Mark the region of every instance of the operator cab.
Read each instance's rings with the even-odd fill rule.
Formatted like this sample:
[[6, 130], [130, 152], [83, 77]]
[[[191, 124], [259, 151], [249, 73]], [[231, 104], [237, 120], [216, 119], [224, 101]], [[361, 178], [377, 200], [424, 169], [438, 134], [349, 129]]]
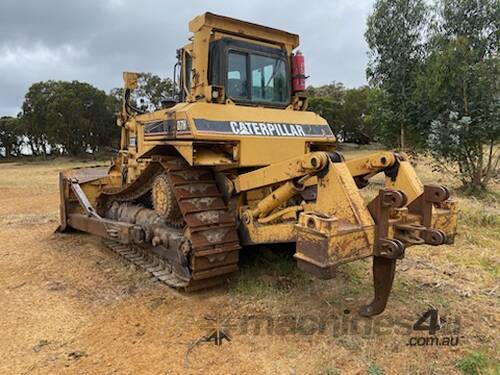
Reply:
[[210, 84], [223, 87], [227, 97], [236, 103], [245, 104], [260, 104], [281, 107], [287, 106], [290, 102], [290, 71], [286, 52], [278, 48], [269, 47], [230, 39], [223, 39], [210, 43], [208, 80]]
[[[285, 108], [298, 101], [298, 94], [304, 89], [303, 56], [292, 52], [298, 45], [298, 35], [209, 13], [206, 13], [190, 22], [190, 30], [194, 35], [190, 43], [178, 51], [179, 81], [179, 99], [183, 102], [192, 102], [202, 100], [210, 102], [254, 106]], [[294, 64], [298, 55], [301, 62], [302, 74], [295, 74]], [[305, 98], [300, 96], [302, 109], [295, 104], [294, 109], [305, 110]], [[297, 90], [296, 81], [300, 86]], [[242, 24], [245, 28], [243, 32]]]

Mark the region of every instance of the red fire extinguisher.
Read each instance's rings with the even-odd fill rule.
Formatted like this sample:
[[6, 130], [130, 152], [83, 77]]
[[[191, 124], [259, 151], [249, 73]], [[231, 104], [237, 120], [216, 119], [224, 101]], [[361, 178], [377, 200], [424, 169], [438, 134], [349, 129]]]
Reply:
[[306, 87], [305, 86], [305, 81], [307, 77], [305, 75], [305, 70], [304, 57], [300, 51], [295, 52], [297, 53], [291, 55], [292, 75], [292, 91], [295, 92], [304, 91]]

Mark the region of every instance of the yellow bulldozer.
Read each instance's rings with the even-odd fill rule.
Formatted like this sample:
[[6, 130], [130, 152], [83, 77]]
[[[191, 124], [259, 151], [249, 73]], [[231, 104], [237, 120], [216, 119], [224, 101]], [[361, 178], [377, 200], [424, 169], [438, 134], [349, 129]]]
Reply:
[[[456, 204], [445, 187], [436, 185], [423, 186], [404, 153], [384, 151], [346, 161], [336, 147], [336, 139], [327, 121], [317, 114], [307, 110], [307, 98], [304, 94], [304, 57], [297, 50], [300, 38], [295, 34], [206, 12], [189, 22], [190, 42], [178, 51], [174, 74], [175, 97], [164, 101], [161, 109], [145, 113], [131, 100], [139, 76], [135, 73], [124, 73], [124, 97], [122, 110], [116, 119], [121, 131], [120, 151], [109, 167], [66, 170], [60, 174], [60, 231], [79, 230], [103, 237], [107, 246], [125, 258], [144, 268], [158, 279], [174, 288], [189, 291], [211, 287], [225, 282], [238, 268], [239, 252], [242, 246], [278, 243], [295, 243], [295, 258], [299, 268], [322, 279], [333, 278], [338, 265], [373, 256], [374, 299], [371, 303], [361, 307], [360, 314], [370, 316], [381, 313], [385, 308], [394, 278], [396, 261], [404, 256], [406, 248], [419, 244], [439, 245], [453, 243], [456, 230]], [[371, 202], [366, 203], [360, 193], [372, 177], [380, 173], [385, 175], [385, 186]]]

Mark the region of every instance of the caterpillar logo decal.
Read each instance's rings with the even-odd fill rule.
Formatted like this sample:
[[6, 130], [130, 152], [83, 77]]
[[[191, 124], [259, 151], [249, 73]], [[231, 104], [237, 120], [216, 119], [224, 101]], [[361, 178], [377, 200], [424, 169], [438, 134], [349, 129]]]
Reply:
[[328, 125], [296, 124], [259, 122], [235, 121], [216, 121], [201, 119], [194, 119], [195, 127], [200, 132], [230, 134], [248, 136], [270, 136], [293, 137], [320, 137], [333, 136], [331, 129]]

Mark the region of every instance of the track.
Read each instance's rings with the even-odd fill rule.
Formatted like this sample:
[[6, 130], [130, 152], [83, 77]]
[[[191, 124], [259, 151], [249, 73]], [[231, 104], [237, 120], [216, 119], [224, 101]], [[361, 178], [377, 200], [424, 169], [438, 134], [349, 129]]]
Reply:
[[125, 259], [140, 267], [142, 269], [148, 272], [159, 281], [175, 288], [186, 288], [189, 284], [189, 282], [180, 278], [172, 271], [172, 267], [158, 256], [154, 254], [152, 254], [150, 250], [145, 249], [135, 246], [127, 246], [115, 241], [103, 240], [103, 243], [111, 250]]
[[207, 288], [223, 283], [229, 275], [238, 269], [239, 240], [234, 219], [223, 200], [215, 182], [212, 171], [208, 168], [192, 168], [183, 159], [164, 159], [159, 162], [152, 162], [136, 180], [121, 190], [104, 192], [100, 198], [99, 209], [105, 212], [114, 202], [131, 204], [149, 195], [154, 179], [161, 174], [166, 174], [170, 181], [185, 224], [184, 229], [178, 229], [178, 223], [173, 223], [167, 228], [171, 236], [168, 247], [148, 245], [144, 246], [133, 245], [129, 246], [112, 241], [105, 241], [106, 245], [119, 255], [151, 273], [154, 277], [172, 287], [192, 291]]

